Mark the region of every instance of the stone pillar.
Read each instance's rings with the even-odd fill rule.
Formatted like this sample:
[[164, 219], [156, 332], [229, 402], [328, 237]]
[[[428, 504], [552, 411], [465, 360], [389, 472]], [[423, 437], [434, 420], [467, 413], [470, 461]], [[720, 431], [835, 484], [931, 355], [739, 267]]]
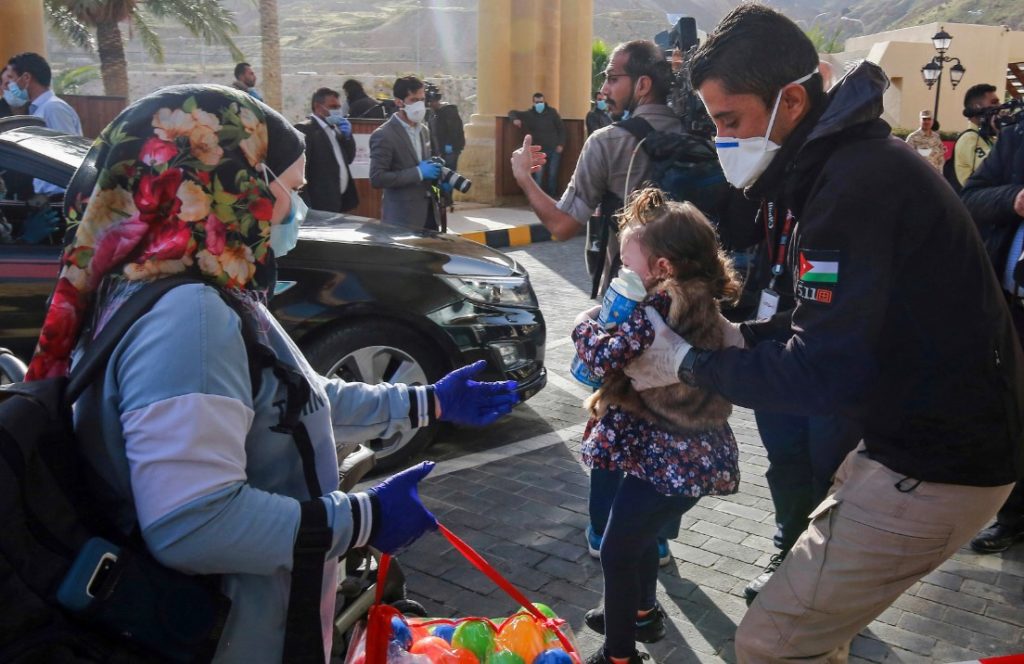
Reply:
[[459, 170], [473, 180], [473, 187], [468, 198], [480, 202], [493, 202], [495, 198], [494, 178], [495, 142], [495, 117], [508, 112], [507, 98], [511, 83], [511, 68], [512, 0], [480, 0], [478, 7], [477, 88], [477, 113], [473, 114], [465, 127], [466, 147], [460, 158]]
[[533, 92], [542, 91], [551, 105], [558, 108], [563, 117], [582, 119], [588, 111], [593, 0], [480, 0], [478, 8], [477, 91], [477, 111], [466, 126], [467, 146], [460, 160], [460, 170], [475, 182], [467, 198], [480, 202], [494, 203], [495, 116], [506, 116], [510, 109], [528, 109]]
[[591, 54], [593, 38], [593, 0], [561, 0], [561, 19], [559, 77], [559, 101], [557, 106], [563, 118], [574, 119], [584, 119], [590, 110], [591, 88]]
[[1, 0], [0, 5], [0, 36], [0, 66], [6, 66], [6, 62], [11, 56], [24, 51], [32, 51], [46, 56], [43, 0]]

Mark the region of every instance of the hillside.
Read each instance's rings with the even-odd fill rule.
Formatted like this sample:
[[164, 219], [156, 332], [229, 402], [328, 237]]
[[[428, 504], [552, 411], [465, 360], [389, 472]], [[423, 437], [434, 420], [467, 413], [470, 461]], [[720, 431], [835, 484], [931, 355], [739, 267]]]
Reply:
[[[387, 92], [396, 74], [416, 73], [441, 83], [449, 99], [471, 111], [475, 90], [478, 0], [379, 0], [373, 4], [363, 0], [279, 0], [286, 111], [293, 118], [305, 115], [309, 92], [322, 84], [337, 87], [347, 77], [361, 78], [373, 91]], [[1024, 29], [1024, 0], [772, 0], [772, 4], [805, 26], [818, 28], [841, 43], [842, 38], [934, 21], [981, 23]], [[158, 65], [149, 60], [136, 39], [126, 46], [133, 98], [165, 84], [196, 81], [229, 82], [232, 63], [226, 49], [204, 45], [180, 28], [168, 24], [159, 29], [166, 51], [166, 63]], [[700, 29], [710, 30], [738, 0], [594, 0], [594, 36], [610, 44], [637, 38], [649, 38], [669, 27], [668, 13], [694, 16]], [[259, 73], [259, 19], [256, 1], [250, 0], [222, 0], [235, 14], [239, 29], [238, 44]], [[57, 68], [97, 62], [94, 57], [63, 47], [51, 38], [48, 51]], [[87, 93], [101, 92], [97, 81], [84, 88]]]

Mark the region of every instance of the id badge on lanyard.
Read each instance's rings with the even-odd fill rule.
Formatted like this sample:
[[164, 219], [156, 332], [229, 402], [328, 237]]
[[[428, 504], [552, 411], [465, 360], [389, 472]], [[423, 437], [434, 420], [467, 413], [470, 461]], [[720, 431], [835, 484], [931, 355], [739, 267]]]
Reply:
[[[787, 211], [781, 234], [779, 238], [774, 261], [772, 267], [772, 276], [769, 286], [761, 291], [756, 317], [757, 322], [769, 319], [777, 313], [780, 297], [775, 288], [776, 281], [783, 272], [785, 268], [787, 252], [795, 221], [791, 212]], [[774, 226], [774, 204], [769, 203], [766, 210], [766, 229], [769, 235]]]

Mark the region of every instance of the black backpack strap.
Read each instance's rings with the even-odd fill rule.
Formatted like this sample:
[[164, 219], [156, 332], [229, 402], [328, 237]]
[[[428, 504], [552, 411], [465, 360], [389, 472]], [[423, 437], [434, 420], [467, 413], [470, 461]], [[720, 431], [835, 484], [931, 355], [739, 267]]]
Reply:
[[[264, 368], [270, 367], [287, 388], [287, 405], [276, 430], [291, 433], [299, 451], [310, 500], [302, 503], [300, 527], [294, 547], [292, 576], [283, 662], [324, 662], [324, 652], [320, 618], [320, 607], [326, 554], [332, 545], [333, 532], [328, 526], [326, 507], [320, 497], [322, 493], [316, 473], [314, 449], [307, 430], [300, 420], [301, 414], [309, 399], [310, 386], [300, 372], [280, 362], [271, 350], [257, 340], [250, 321], [226, 293], [216, 289], [227, 304], [238, 313], [242, 322], [242, 334], [249, 360], [251, 381], [254, 397], [260, 386], [259, 376]], [[147, 312], [164, 294], [181, 285], [206, 282], [195, 277], [177, 276], [160, 279], [145, 285], [122, 304], [88, 347], [73, 369], [65, 394], [67, 403], [72, 404], [106, 365], [115, 347], [134, 322]]]
[[641, 117], [632, 117], [628, 119], [615, 122], [614, 126], [620, 127], [628, 131], [639, 140], [643, 140], [654, 130], [651, 124], [645, 119]]

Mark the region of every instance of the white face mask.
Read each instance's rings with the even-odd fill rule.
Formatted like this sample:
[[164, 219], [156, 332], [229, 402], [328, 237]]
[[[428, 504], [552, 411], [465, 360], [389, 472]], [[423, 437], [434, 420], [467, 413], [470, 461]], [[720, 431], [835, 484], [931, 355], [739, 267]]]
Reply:
[[[781, 98], [782, 90], [780, 89], [773, 107], [765, 135], [739, 139], [731, 137], [719, 136], [715, 137], [715, 147], [726, 178], [735, 188], [743, 189], [754, 183], [767, 168], [781, 146], [769, 140]], [[788, 84], [800, 84], [810, 79], [818, 71], [817, 70]]]
[[416, 101], [418, 102], [409, 103], [404, 106], [406, 116], [412, 123], [419, 123], [423, 121], [426, 112], [425, 101]]

